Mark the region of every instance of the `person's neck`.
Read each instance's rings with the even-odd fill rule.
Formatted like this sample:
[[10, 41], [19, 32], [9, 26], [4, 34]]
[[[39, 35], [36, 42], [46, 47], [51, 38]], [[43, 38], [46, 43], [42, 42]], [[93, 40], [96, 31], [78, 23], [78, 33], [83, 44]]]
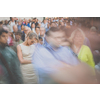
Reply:
[[80, 48], [81, 46], [82, 45], [75, 44], [74, 45], [76, 48]]
[[57, 47], [53, 45], [52, 45], [48, 42], [46, 38], [45, 37], [46, 42], [52, 47], [52, 49], [56, 51], [56, 49], [57, 51], [59, 47]]
[[57, 51], [59, 47], [53, 46], [52, 45], [52, 49], [56, 51], [56, 49]]
[[26, 42], [28, 41], [26, 41], [22, 43], [26, 46], [28, 46], [30, 45]]
[[39, 35], [39, 33], [36, 34]]
[[80, 49], [82, 45], [74, 44], [72, 48], [75, 53], [79, 53]]
[[17, 40], [16, 38], [15, 42], [19, 42], [21, 40], [19, 39]]
[[4, 48], [8, 45], [6, 44], [4, 44], [0, 43], [0, 45], [3, 49]]

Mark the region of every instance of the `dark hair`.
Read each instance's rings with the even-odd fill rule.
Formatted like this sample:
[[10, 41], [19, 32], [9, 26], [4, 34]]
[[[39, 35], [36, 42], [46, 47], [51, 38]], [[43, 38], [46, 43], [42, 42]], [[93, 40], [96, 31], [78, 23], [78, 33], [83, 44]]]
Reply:
[[41, 28], [37, 26], [36, 28], [35, 26], [35, 31], [37, 27], [38, 28], [40, 29]]
[[2, 20], [1, 22], [0, 20], [0, 24], [3, 24]]
[[47, 35], [45, 36], [50, 36], [51, 31], [52, 32], [56, 32], [60, 30], [59, 29], [58, 27], [52, 27], [49, 29], [50, 30], [45, 33]]
[[12, 20], [12, 17], [10, 17], [10, 20]]
[[2, 27], [0, 27], [0, 34], [1, 36], [3, 32], [7, 33], [9, 32]]
[[32, 29], [32, 24], [36, 24], [33, 22], [32, 21], [31, 27]]
[[41, 36], [38, 36], [39, 41], [40, 40], [43, 40]]

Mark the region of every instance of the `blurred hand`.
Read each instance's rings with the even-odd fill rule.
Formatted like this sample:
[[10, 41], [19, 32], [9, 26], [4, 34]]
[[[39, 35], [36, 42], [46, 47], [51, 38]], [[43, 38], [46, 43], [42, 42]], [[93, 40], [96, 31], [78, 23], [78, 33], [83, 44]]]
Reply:
[[92, 70], [94, 69], [92, 69], [87, 65], [83, 63], [80, 63], [80, 64], [76, 66], [68, 65], [64, 63], [62, 63], [62, 67], [60, 66], [59, 68], [58, 66], [54, 67], [56, 70], [57, 71], [50, 76], [58, 83], [63, 84], [96, 84], [97, 83], [94, 76], [93, 75], [93, 71]]

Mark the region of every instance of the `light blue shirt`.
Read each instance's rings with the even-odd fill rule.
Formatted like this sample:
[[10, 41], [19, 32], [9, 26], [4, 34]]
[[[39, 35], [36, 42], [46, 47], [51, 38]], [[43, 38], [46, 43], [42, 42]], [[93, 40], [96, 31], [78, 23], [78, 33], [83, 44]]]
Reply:
[[33, 56], [33, 63], [35, 67], [39, 80], [39, 83], [43, 84], [47, 84], [56, 83], [50, 76], [49, 78], [49, 75], [56, 72], [57, 71], [53, 69], [54, 66], [58, 66], [61, 67], [61, 65], [60, 61], [64, 62], [71, 65], [75, 65], [78, 64], [78, 60], [77, 59], [72, 53], [68, 47], [59, 47], [57, 51], [56, 49], [56, 51], [52, 49], [52, 48], [46, 41], [45, 39], [44, 41], [44, 45], [38, 44], [37, 43], [35, 52]]

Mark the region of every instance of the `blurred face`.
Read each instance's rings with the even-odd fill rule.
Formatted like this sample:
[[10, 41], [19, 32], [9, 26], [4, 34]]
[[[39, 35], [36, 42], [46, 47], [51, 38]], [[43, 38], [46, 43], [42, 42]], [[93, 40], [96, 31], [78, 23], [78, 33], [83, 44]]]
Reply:
[[8, 21], [6, 19], [5, 24], [8, 24]]
[[37, 39], [33, 37], [34, 38], [30, 39], [29, 38], [28, 36], [27, 41], [28, 45], [33, 45], [31, 44], [37, 43]]
[[26, 20], [25, 22], [27, 26], [28, 22], [28, 21]]
[[41, 39], [40, 38], [39, 42], [42, 46], [43, 43], [43, 40]]
[[8, 34], [4, 32], [0, 35], [0, 43], [2, 46], [6, 46], [8, 38]]
[[44, 24], [48, 21], [44, 20]]
[[18, 25], [21, 25], [21, 22], [18, 22]]
[[46, 39], [49, 44], [53, 47], [58, 47], [62, 45], [63, 43], [63, 41], [65, 37], [65, 33], [61, 31], [57, 31], [59, 32], [52, 32], [51, 31], [50, 36], [46, 36]]
[[24, 25], [22, 25], [21, 29], [22, 27], [22, 31], [24, 29]]
[[35, 19], [36, 22], [39, 20]]
[[32, 28], [35, 28], [35, 24], [32, 24]]
[[36, 33], [39, 34], [40, 33], [40, 29], [38, 28], [36, 28]]
[[75, 35], [73, 40], [74, 44], [79, 45], [83, 45], [84, 39], [83, 35], [79, 32], [78, 31]]
[[14, 33], [15, 32], [19, 31], [18, 30], [18, 29], [15, 25], [13, 28]]
[[14, 18], [12, 16], [12, 21], [14, 21]]
[[57, 27], [57, 26], [54, 22], [53, 24], [52, 22], [51, 27]]
[[21, 36], [19, 35], [15, 35], [15, 40], [18, 41], [20, 40]]
[[45, 32], [45, 29], [44, 28], [40, 28], [40, 36], [44, 36]]
[[24, 33], [27, 34], [28, 32], [28, 28], [24, 28]]

